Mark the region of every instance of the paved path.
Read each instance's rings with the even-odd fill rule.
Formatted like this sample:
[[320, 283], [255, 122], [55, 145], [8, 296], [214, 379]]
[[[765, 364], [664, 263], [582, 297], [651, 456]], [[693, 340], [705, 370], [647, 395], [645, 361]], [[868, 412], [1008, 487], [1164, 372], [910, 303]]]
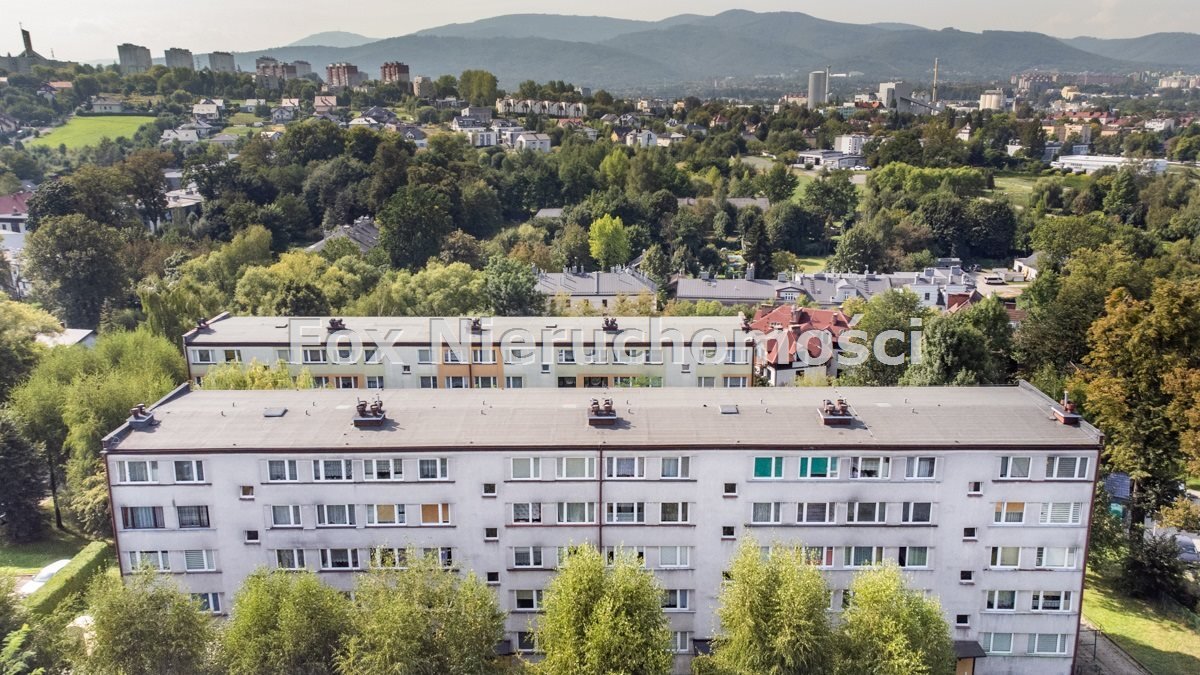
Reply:
[[1092, 675], [1154, 675], [1135, 661], [1122, 649], [1101, 632], [1093, 630], [1084, 620], [1084, 629], [1079, 642], [1076, 664], [1076, 673]]

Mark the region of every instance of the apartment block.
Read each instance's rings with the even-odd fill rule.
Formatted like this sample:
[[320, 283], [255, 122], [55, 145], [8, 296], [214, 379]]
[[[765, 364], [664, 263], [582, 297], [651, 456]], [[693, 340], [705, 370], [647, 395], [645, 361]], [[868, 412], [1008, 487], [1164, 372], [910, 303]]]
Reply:
[[740, 317], [493, 317], [478, 319], [451, 317], [348, 317], [344, 318], [240, 317], [221, 315], [184, 334], [183, 341], [191, 380], [198, 381], [211, 367], [228, 362], [275, 364], [280, 361], [288, 363], [294, 375], [307, 368], [317, 380], [317, 386], [343, 389], [588, 388], [649, 386], [746, 387], [753, 385], [753, 335]]
[[235, 64], [235, 60], [232, 54], [227, 52], [211, 52], [208, 56], [209, 69], [214, 72], [234, 72], [236, 69]]
[[142, 73], [148, 71], [153, 65], [149, 48], [129, 43], [124, 43], [118, 46], [119, 64], [122, 74], [126, 75]]
[[329, 64], [326, 69], [326, 83], [329, 88], [348, 88], [357, 86], [363, 83], [366, 79], [366, 73], [361, 73], [356, 65], [342, 62], [338, 63]]
[[410, 67], [402, 62], [394, 61], [382, 63], [380, 79], [382, 83], [396, 83], [405, 86], [410, 84]]
[[165, 52], [165, 65], [169, 68], [184, 68], [190, 70], [194, 70], [194, 59], [193, 54], [190, 50], [179, 48], [168, 48]]
[[150, 408], [134, 408], [127, 422], [103, 440], [121, 573], [148, 564], [172, 576], [216, 615], [226, 613], [241, 582], [257, 568], [312, 569], [329, 585], [349, 591], [363, 569], [402, 566], [410, 549], [436, 555], [449, 568], [473, 571], [493, 587], [504, 610], [509, 650], [532, 651], [529, 623], [538, 621], [543, 592], [566, 546], [588, 542], [607, 552], [634, 551], [663, 585], [679, 673], [717, 634], [718, 594], [729, 559], [743, 540], [804, 544], [834, 590], [829, 609], [832, 619], [854, 599], [845, 592], [855, 572], [886, 560], [901, 565], [910, 585], [938, 598], [953, 633], [960, 673], [1071, 674], [1077, 639], [1088, 525], [1101, 435], [1075, 414], [1024, 383], [1011, 387], [936, 388], [634, 389], [570, 392], [528, 389], [481, 392], [383, 391], [370, 401], [347, 391], [189, 391], [186, 384]]

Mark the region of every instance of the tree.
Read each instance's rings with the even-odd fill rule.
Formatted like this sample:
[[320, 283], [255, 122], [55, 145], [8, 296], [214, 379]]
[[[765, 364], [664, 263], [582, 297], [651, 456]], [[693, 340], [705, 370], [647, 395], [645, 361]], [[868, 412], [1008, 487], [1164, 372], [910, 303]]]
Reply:
[[787, 251], [797, 254], [814, 253], [821, 249], [824, 239], [824, 224], [818, 216], [803, 206], [790, 201], [784, 201], [771, 206], [765, 217], [769, 241], [773, 249]]
[[467, 99], [472, 106], [493, 106], [497, 98], [498, 81], [495, 75], [485, 70], [465, 70], [458, 79], [458, 94], [463, 98]]
[[0, 412], [0, 517], [0, 538], [9, 542], [26, 542], [36, 540], [44, 530], [42, 515], [39, 504], [45, 493], [44, 475], [36, 450], [26, 439], [22, 438], [8, 414]]
[[490, 306], [485, 290], [486, 282], [484, 273], [460, 262], [447, 265], [434, 262], [414, 274], [406, 269], [389, 273], [368, 293], [351, 302], [345, 309], [345, 314], [353, 316], [447, 316], [479, 314]]
[[491, 304], [492, 313], [496, 316], [535, 316], [541, 314], [544, 310], [546, 300], [544, 295], [536, 289], [537, 279], [531, 266], [508, 257], [496, 256], [489, 261], [484, 273], [485, 277], [485, 290]]
[[1136, 528], [1121, 570], [1121, 586], [1123, 592], [1134, 597], [1156, 600], [1166, 597], [1178, 597], [1184, 594], [1184, 564], [1179, 558], [1179, 549], [1175, 537], [1167, 533], [1142, 533], [1141, 528]]
[[130, 195], [137, 209], [147, 223], [157, 224], [165, 217], [167, 210], [166, 194], [168, 187], [163, 171], [173, 162], [174, 158], [171, 153], [157, 150], [144, 150], [132, 154], [123, 161], [120, 168], [129, 180]]
[[828, 616], [830, 591], [816, 565], [800, 546], [772, 545], [766, 557], [752, 538], [742, 543], [730, 564], [729, 580], [721, 587], [718, 615], [722, 632], [715, 638], [712, 660], [718, 672], [774, 674], [831, 672], [833, 663], [832, 631]]
[[1122, 168], [1114, 177], [1111, 185], [1103, 200], [1103, 210], [1106, 214], [1115, 216], [1127, 223], [1133, 222], [1138, 216], [1141, 207], [1134, 170], [1127, 168]]
[[592, 223], [589, 230], [589, 249], [592, 257], [603, 270], [614, 266], [623, 265], [629, 260], [631, 252], [630, 237], [621, 218], [607, 215], [601, 217]]
[[790, 200], [798, 185], [799, 180], [791, 171], [786, 163], [776, 162], [769, 170], [759, 176], [759, 189], [772, 204]]
[[909, 290], [876, 294], [866, 302], [855, 328], [866, 333], [865, 346], [860, 364], [851, 366], [839, 381], [843, 383], [864, 386], [895, 386], [908, 367], [911, 340], [916, 339], [912, 332], [918, 330], [922, 322], [930, 316], [931, 310], [923, 306], [920, 298]]
[[826, 171], [806, 186], [803, 197], [803, 203], [813, 212], [822, 218], [827, 228], [832, 228], [836, 223], [843, 222], [853, 214], [857, 208], [859, 200], [858, 188], [852, 183], [850, 171], [839, 170], [830, 172]]
[[428, 259], [438, 253], [442, 239], [453, 229], [450, 205], [444, 194], [429, 187], [409, 185], [401, 188], [385, 203], [377, 218], [380, 225], [379, 245], [387, 252], [393, 265], [398, 268], [408, 268], [424, 265]]
[[669, 651], [670, 631], [661, 607], [663, 590], [632, 553], [617, 554], [611, 566], [606, 566], [604, 556], [591, 545], [572, 547], [544, 591], [544, 612], [537, 624], [534, 640], [545, 656], [544, 660], [531, 666], [535, 672], [555, 675], [559, 673], [600, 674], [610, 673], [616, 663], [623, 672], [651, 675], [669, 673], [674, 659]]
[[310, 119], [297, 123], [288, 125], [283, 135], [276, 144], [277, 152], [281, 159], [287, 163], [305, 165], [311, 162], [331, 159], [341, 154], [344, 149], [344, 132], [336, 123], [323, 119]]
[[117, 298], [125, 287], [125, 272], [120, 263], [121, 240], [117, 232], [79, 215], [49, 218], [27, 238], [24, 253], [27, 264], [27, 273], [33, 286], [35, 296], [42, 300], [69, 327], [95, 328], [106, 303]]
[[850, 229], [839, 238], [834, 254], [827, 263], [828, 269], [835, 272], [860, 273], [869, 270], [878, 271], [885, 266], [886, 252], [882, 241], [878, 234], [864, 226], [858, 226]]
[[629, 173], [629, 158], [625, 151], [619, 147], [613, 149], [601, 162], [599, 168], [600, 175], [608, 186], [624, 187]]
[[455, 571], [444, 568], [436, 557], [419, 555], [414, 548], [406, 552], [404, 561], [384, 560], [386, 548], [372, 554], [380, 557], [379, 564], [402, 565], [400, 569], [377, 569], [359, 577], [346, 638], [337, 659], [338, 671], [344, 675], [378, 675], [400, 673], [445, 673], [449, 675], [473, 675], [490, 671], [495, 667], [495, 646], [504, 636], [504, 616], [498, 607], [494, 592], [473, 573], [461, 578]]
[[320, 316], [330, 313], [329, 303], [320, 289], [314, 282], [290, 279], [285, 281], [279, 292], [279, 296], [272, 308], [272, 313], [281, 316]]
[[203, 671], [214, 634], [212, 619], [203, 612], [197, 602], [181, 591], [169, 578], [147, 569], [125, 578], [99, 574], [88, 592], [88, 613], [93, 617], [91, 649], [73, 665], [85, 672], [118, 673], [125, 675], [160, 675], [164, 673], [195, 673]]
[[0, 404], [8, 400], [9, 391], [26, 378], [36, 363], [42, 349], [35, 339], [39, 333], [56, 333], [60, 328], [56, 319], [47, 313], [29, 305], [0, 297], [0, 363], [4, 363], [4, 368], [0, 369]]
[[297, 573], [288, 571], [260, 569], [246, 578], [234, 599], [231, 618], [220, 633], [219, 660], [225, 671], [233, 675], [275, 674], [280, 675], [300, 674], [317, 675], [334, 672], [336, 653], [350, 619], [350, 601], [337, 590], [325, 584], [311, 571]]
[[739, 215], [739, 227], [742, 231], [742, 255], [748, 269], [753, 264], [753, 278], [770, 278], [774, 275], [771, 244], [765, 221], [761, 212], [757, 207], [751, 206], [744, 209]]
[[1007, 312], [998, 298], [992, 296], [954, 314], [939, 316], [932, 319], [922, 332], [921, 358], [908, 369], [900, 381], [901, 385], [932, 386], [990, 384], [1000, 384], [1006, 381], [1009, 368], [1012, 333]]
[[835, 673], [847, 675], [870, 673], [881, 675], [906, 675], [910, 674], [947, 675], [955, 672], [955, 661], [950, 631], [936, 599], [926, 597], [923, 593], [907, 588], [899, 568], [888, 564], [866, 570], [856, 575], [849, 588], [850, 602], [842, 617], [842, 622], [833, 641], [838, 655]]

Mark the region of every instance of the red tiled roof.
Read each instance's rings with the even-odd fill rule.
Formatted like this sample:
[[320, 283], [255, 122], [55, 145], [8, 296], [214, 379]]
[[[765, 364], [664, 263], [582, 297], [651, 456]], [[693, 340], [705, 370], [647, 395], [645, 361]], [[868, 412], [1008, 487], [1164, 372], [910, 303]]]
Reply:
[[777, 307], [759, 309], [750, 323], [751, 328], [768, 335], [777, 329], [783, 329], [787, 337], [786, 352], [781, 355], [777, 338], [771, 338], [766, 341], [766, 359], [772, 363], [790, 362], [794, 360], [799, 349], [803, 348], [810, 356], [817, 357], [822, 354], [822, 344], [820, 338], [810, 335], [806, 344], [801, 347], [798, 343], [805, 332], [814, 331], [828, 332], [835, 341], [849, 326], [849, 319], [839, 310], [814, 309], [787, 305], [782, 305]]
[[27, 203], [34, 193], [22, 191], [11, 195], [0, 196], [0, 216], [19, 215], [27, 215], [28, 211]]

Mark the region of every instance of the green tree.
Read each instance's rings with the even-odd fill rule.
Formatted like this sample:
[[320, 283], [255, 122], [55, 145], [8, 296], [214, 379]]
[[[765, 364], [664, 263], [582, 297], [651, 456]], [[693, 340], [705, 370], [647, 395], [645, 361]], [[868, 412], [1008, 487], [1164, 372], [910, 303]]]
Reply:
[[26, 542], [35, 540], [41, 535], [44, 528], [41, 510], [39, 504], [45, 493], [44, 473], [36, 449], [20, 435], [10, 416], [0, 410], [0, 515], [0, 539], [10, 542]]
[[631, 252], [630, 236], [621, 218], [608, 215], [604, 215], [593, 222], [589, 229], [589, 248], [592, 258], [596, 260], [602, 269], [625, 264], [629, 260]]
[[617, 555], [611, 566], [606, 566], [604, 556], [591, 545], [573, 547], [545, 589], [543, 614], [538, 621], [535, 633], [536, 644], [545, 654], [545, 659], [530, 666], [536, 673], [556, 674], [560, 673], [609, 674], [618, 663], [621, 672], [651, 675], [669, 673], [674, 659], [669, 651], [670, 631], [661, 607], [663, 591], [654, 578], [630, 552]]
[[844, 612], [833, 643], [837, 649], [837, 665], [834, 673], [849, 675], [868, 673], [879, 675], [908, 675], [912, 674], [947, 675], [955, 672], [955, 661], [950, 630], [944, 619], [938, 602], [920, 592], [907, 588], [899, 568], [890, 564], [866, 570], [856, 575], [849, 588], [851, 599], [849, 606]]
[[106, 303], [116, 300], [125, 286], [125, 271], [120, 262], [121, 239], [117, 232], [79, 215], [46, 219], [27, 239], [24, 254], [34, 294], [70, 327], [95, 328]]
[[36, 652], [26, 645], [31, 636], [31, 626], [25, 625], [9, 633], [0, 633], [0, 642], [0, 671], [6, 675], [44, 675], [44, 669], [35, 668], [33, 664], [37, 656]]
[[841, 379], [840, 383], [864, 386], [895, 386], [909, 366], [911, 341], [917, 338], [913, 334], [932, 313], [930, 309], [923, 306], [919, 297], [909, 290], [876, 294], [861, 307], [848, 306], [844, 309], [852, 315], [861, 312], [861, 318], [854, 327], [866, 333], [864, 342], [854, 342], [863, 347], [862, 353], [857, 355], [847, 354], [847, 357], [862, 356], [861, 364], [851, 366]]
[[857, 208], [859, 200], [858, 188], [851, 182], [851, 173], [847, 171], [824, 172], [806, 186], [803, 197], [803, 203], [813, 212], [822, 218], [827, 228], [831, 228], [837, 223], [843, 222], [853, 214]]
[[790, 201], [784, 201], [771, 206], [765, 217], [769, 241], [773, 249], [786, 251], [798, 254], [813, 253], [820, 250], [824, 242], [824, 223], [817, 215], [803, 206]]
[[298, 573], [286, 571], [260, 569], [246, 578], [233, 601], [231, 618], [220, 633], [219, 661], [229, 675], [320, 675], [335, 672], [335, 656], [350, 619], [350, 601], [337, 590], [325, 584], [311, 571]]
[[1132, 169], [1125, 168], [1116, 173], [1103, 201], [1103, 210], [1106, 214], [1118, 217], [1124, 222], [1129, 223], [1133, 222], [1139, 214], [1140, 206], [1139, 194], [1134, 172]]
[[13, 301], [0, 297], [0, 363], [4, 363], [4, 368], [0, 369], [0, 404], [7, 400], [10, 390], [26, 378], [36, 364], [41, 352], [41, 347], [34, 338], [40, 333], [56, 333], [60, 328], [56, 319], [47, 313], [29, 305]]
[[313, 161], [321, 161], [331, 159], [341, 154], [344, 149], [344, 132], [336, 123], [323, 119], [311, 119], [288, 125], [283, 135], [276, 144], [277, 152], [280, 158], [287, 163], [305, 165]]
[[[337, 659], [339, 672], [345, 675], [379, 675], [405, 673], [444, 673], [448, 675], [472, 675], [489, 672], [496, 667], [495, 645], [504, 637], [504, 616], [497, 604], [494, 592], [471, 572], [464, 579], [452, 570], [443, 568], [436, 557], [419, 555], [414, 548], [406, 552], [403, 569], [378, 569], [359, 577], [346, 637]], [[383, 556], [385, 550], [378, 550], [372, 555]]]
[[771, 243], [765, 220], [761, 212], [757, 207], [751, 206], [743, 210], [739, 215], [739, 227], [742, 231], [742, 256], [748, 268], [753, 265], [753, 278], [770, 278], [774, 275]]
[[901, 385], [932, 386], [990, 384], [1000, 384], [1006, 381], [1009, 368], [1012, 333], [1007, 312], [998, 298], [992, 296], [954, 314], [935, 317], [923, 328], [921, 346], [921, 358], [908, 369], [900, 381]]
[[388, 255], [393, 265], [398, 268], [409, 268], [424, 265], [428, 259], [439, 252], [442, 239], [453, 230], [450, 203], [443, 193], [426, 186], [406, 186], [401, 188], [385, 203], [377, 218], [380, 226], [379, 244]]
[[1143, 533], [1140, 527], [1135, 529], [1135, 536], [1131, 539], [1128, 553], [1123, 563], [1120, 576], [1122, 592], [1134, 597], [1159, 600], [1165, 597], [1179, 597], [1183, 595], [1185, 565], [1179, 558], [1179, 549], [1175, 537], [1170, 534]]
[[124, 675], [161, 675], [165, 673], [198, 673], [204, 670], [214, 635], [213, 620], [203, 612], [197, 602], [178, 589], [168, 577], [157, 575], [151, 570], [144, 570], [123, 579], [117, 576], [99, 575], [87, 594], [88, 612], [92, 617], [90, 650], [72, 665], [84, 672], [117, 673]]
[[492, 313], [497, 316], [536, 316], [544, 311], [546, 297], [536, 289], [537, 279], [531, 266], [507, 257], [497, 256], [490, 259], [484, 272], [485, 278], [485, 290], [491, 304]]
[[492, 106], [497, 99], [498, 87], [498, 81], [495, 75], [485, 70], [465, 70], [458, 79], [458, 94], [469, 101], [471, 106]]
[[867, 270], [880, 271], [886, 264], [887, 254], [880, 236], [874, 231], [864, 226], [858, 226], [850, 229], [840, 237], [833, 255], [827, 263], [828, 269], [835, 272], [861, 273]]
[[388, 273], [370, 292], [349, 303], [345, 310], [346, 315], [359, 316], [439, 316], [470, 315], [484, 312], [490, 306], [485, 289], [486, 282], [484, 273], [460, 262], [447, 265], [435, 262], [415, 273], [403, 270]]
[[210, 368], [202, 378], [200, 388], [207, 390], [278, 390], [311, 388], [311, 375], [305, 367], [297, 377], [293, 377], [287, 364], [281, 361], [272, 366], [252, 361], [245, 365], [235, 362], [227, 362]]
[[715, 639], [711, 659], [719, 672], [736, 673], [760, 673], [774, 675], [831, 672], [833, 664], [832, 630], [827, 612], [830, 602], [830, 591], [817, 567], [801, 546], [772, 545], [768, 555], [763, 555], [756, 541], [749, 539], [743, 541], [729, 567], [729, 579], [722, 585], [718, 610], [721, 632]]
[[620, 148], [615, 148], [600, 162], [599, 171], [606, 185], [624, 188], [629, 172], [629, 158], [625, 151]]
[[791, 171], [786, 163], [776, 162], [770, 169], [758, 176], [759, 189], [772, 204], [790, 200], [798, 185], [799, 180]]

